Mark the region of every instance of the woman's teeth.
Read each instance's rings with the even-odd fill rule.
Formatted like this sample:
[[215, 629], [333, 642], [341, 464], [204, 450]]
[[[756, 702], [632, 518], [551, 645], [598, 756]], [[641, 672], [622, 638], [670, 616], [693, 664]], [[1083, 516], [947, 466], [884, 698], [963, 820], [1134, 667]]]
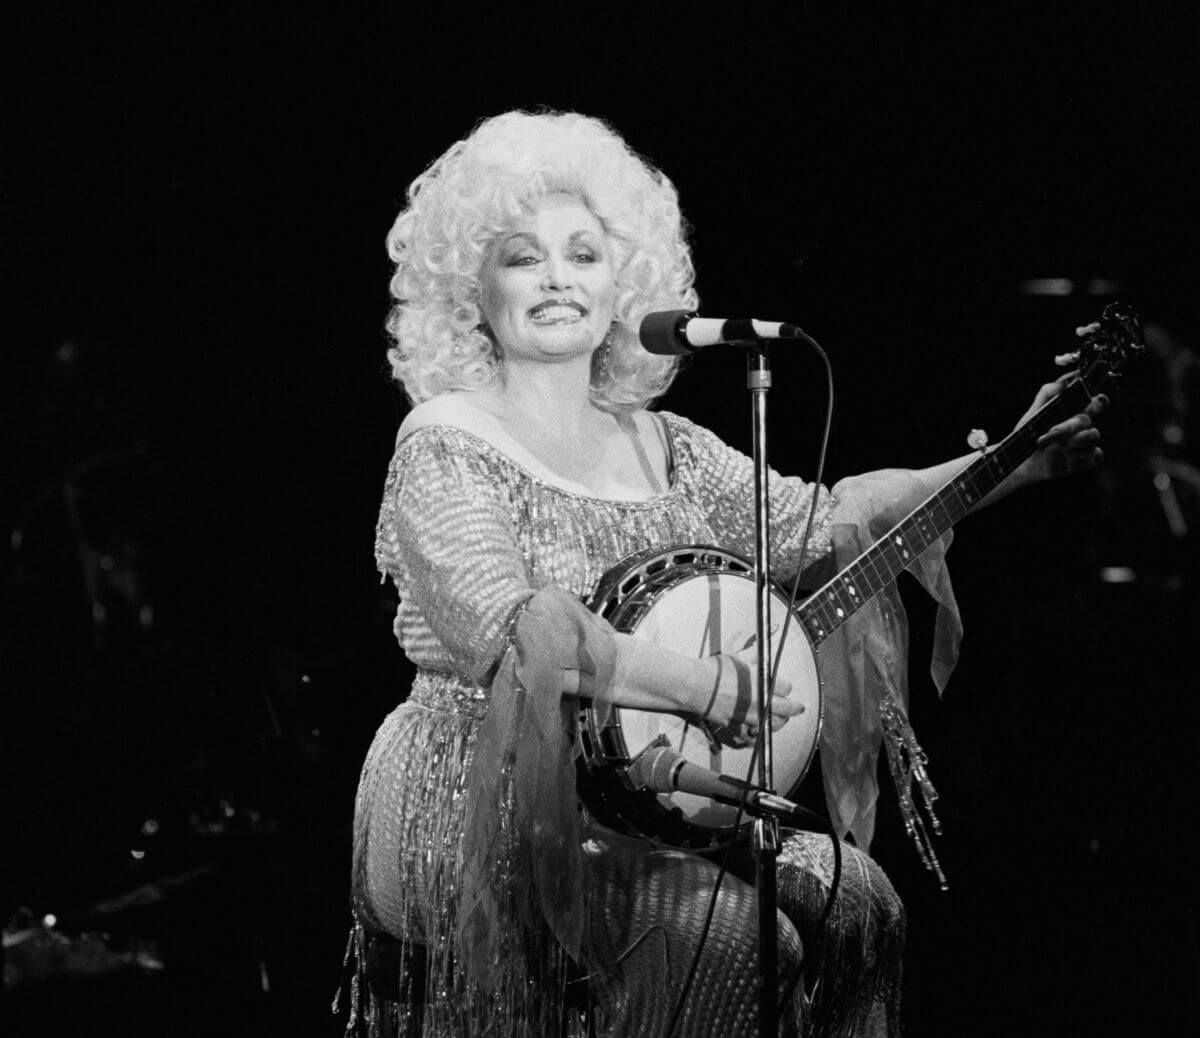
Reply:
[[578, 309], [571, 306], [557, 305], [535, 309], [532, 313], [533, 320], [539, 323], [555, 323], [576, 322], [582, 320], [583, 316]]

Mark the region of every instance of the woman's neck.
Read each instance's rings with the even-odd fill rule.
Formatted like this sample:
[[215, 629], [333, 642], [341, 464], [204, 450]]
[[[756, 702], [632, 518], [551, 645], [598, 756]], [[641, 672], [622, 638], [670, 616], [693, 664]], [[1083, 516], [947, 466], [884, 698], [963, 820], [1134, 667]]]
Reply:
[[590, 387], [591, 357], [586, 356], [560, 364], [514, 361], [506, 362], [500, 378], [488, 394], [501, 412], [498, 417], [536, 428], [553, 430], [562, 437], [579, 438], [594, 430], [597, 419], [604, 415], [591, 402], [589, 393]]

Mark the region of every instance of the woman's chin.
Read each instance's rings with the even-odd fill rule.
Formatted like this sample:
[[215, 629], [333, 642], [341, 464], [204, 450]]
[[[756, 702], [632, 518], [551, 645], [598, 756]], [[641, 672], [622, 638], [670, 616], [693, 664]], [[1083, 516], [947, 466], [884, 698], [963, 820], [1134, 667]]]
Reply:
[[551, 328], [539, 329], [528, 337], [525, 348], [516, 352], [522, 354], [529, 353], [551, 360], [557, 361], [574, 359], [581, 356], [590, 356], [598, 346], [589, 329], [566, 326], [559, 328]]

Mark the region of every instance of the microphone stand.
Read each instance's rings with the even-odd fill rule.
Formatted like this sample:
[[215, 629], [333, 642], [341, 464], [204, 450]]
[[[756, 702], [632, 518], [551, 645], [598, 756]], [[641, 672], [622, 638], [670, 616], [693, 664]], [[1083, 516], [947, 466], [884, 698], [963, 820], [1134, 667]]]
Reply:
[[[768, 696], [769, 671], [773, 655], [771, 647], [771, 594], [769, 533], [767, 395], [772, 383], [767, 342], [755, 340], [735, 343], [747, 351], [747, 388], [751, 397], [753, 432], [755, 557], [754, 572], [756, 587], [756, 628], [758, 648], [757, 687], [760, 747], [758, 786], [773, 793], [773, 745]], [[777, 864], [781, 845], [778, 818], [758, 813], [754, 821], [752, 849], [756, 864], [756, 884], [758, 899], [760, 971], [759, 1033], [762, 1038], [775, 1038], [778, 1032]]]

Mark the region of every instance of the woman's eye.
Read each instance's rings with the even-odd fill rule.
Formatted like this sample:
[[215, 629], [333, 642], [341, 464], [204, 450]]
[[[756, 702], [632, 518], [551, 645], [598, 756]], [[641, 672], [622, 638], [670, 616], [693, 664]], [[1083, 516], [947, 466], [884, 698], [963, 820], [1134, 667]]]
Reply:
[[574, 262], [591, 263], [596, 262], [598, 258], [596, 254], [588, 249], [584, 251], [578, 252], [573, 256]]
[[530, 265], [538, 262], [538, 257], [533, 254], [520, 254], [513, 257], [508, 260], [508, 265], [512, 266], [523, 265]]

